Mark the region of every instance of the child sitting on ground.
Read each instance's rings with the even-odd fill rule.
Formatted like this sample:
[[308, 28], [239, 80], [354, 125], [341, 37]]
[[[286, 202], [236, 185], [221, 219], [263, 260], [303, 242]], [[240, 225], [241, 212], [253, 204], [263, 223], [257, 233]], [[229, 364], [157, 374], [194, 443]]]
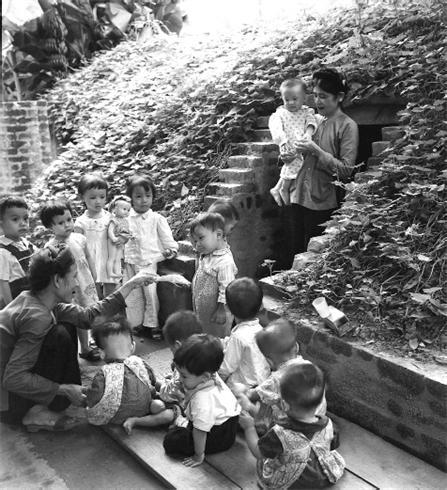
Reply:
[[229, 335], [233, 319], [226, 307], [225, 290], [228, 285], [235, 277], [237, 270], [231, 251], [225, 239], [225, 221], [220, 214], [207, 212], [199, 215], [191, 221], [190, 228], [191, 241], [194, 247], [200, 254], [199, 264], [192, 283], [192, 294], [194, 311], [203, 327], [203, 331], [221, 338]]
[[[265, 357], [272, 370], [271, 374], [268, 379], [254, 389], [247, 390], [243, 385], [237, 385], [233, 390], [243, 407], [255, 415], [257, 431], [259, 435], [264, 435], [274, 423], [281, 423], [287, 418], [286, 409], [280, 394], [279, 383], [284, 370], [291, 364], [302, 363], [308, 363], [299, 353], [299, 347], [296, 341], [296, 333], [294, 325], [283, 317], [271, 323], [256, 335], [256, 341], [260, 350]], [[324, 395], [317, 411], [317, 415], [326, 415], [326, 401]], [[261, 401], [260, 405], [254, 406], [254, 404]]]
[[[130, 436], [133, 427], [140, 426], [153, 427], [170, 423], [174, 421], [182, 412], [183, 403], [185, 395], [178, 371], [173, 366], [173, 371], [172, 375], [167, 376], [163, 382], [157, 387], [160, 399], [166, 404], [166, 410], [157, 414], [151, 414], [140, 417], [130, 417], [123, 424], [126, 431]], [[163, 335], [165, 340], [174, 355], [181, 345], [190, 337], [194, 334], [201, 333], [202, 329], [201, 325], [196, 316], [192, 311], [183, 310], [171, 314], [167, 319], [163, 328]]]
[[16, 196], [11, 196], [3, 199], [0, 204], [0, 222], [4, 235], [0, 237], [0, 310], [17, 297], [21, 292], [29, 289], [29, 283], [26, 274], [31, 256], [37, 251], [36, 247], [28, 241], [25, 237], [29, 230], [29, 210], [28, 205], [23, 198]]
[[174, 361], [185, 391], [185, 411], [187, 419], [187, 427], [177, 426], [169, 430], [164, 439], [164, 449], [169, 454], [180, 454], [188, 457], [182, 463], [187, 466], [194, 467], [199, 465], [204, 461], [205, 455], [225, 451], [233, 445], [236, 437], [240, 407], [234, 395], [217, 374], [224, 357], [221, 341], [213, 336], [205, 334], [192, 335], [177, 349], [174, 355]]
[[325, 390], [325, 378], [323, 372], [311, 363], [295, 363], [285, 369], [280, 379], [280, 392], [286, 411], [286, 418], [281, 424], [276, 424], [260, 439], [256, 433], [254, 419], [245, 411], [240, 416], [240, 425], [244, 430], [247, 444], [254, 457], [258, 459], [256, 471], [258, 483], [261, 488], [322, 488], [337, 482], [343, 474], [345, 466], [344, 458], [335, 450], [339, 445], [338, 430], [335, 424], [325, 416], [319, 416], [316, 411], [323, 401]]
[[94, 425], [121, 424], [132, 416], [138, 417], [151, 413], [156, 414], [165, 410], [165, 404], [160, 400], [154, 400], [156, 379], [153, 370], [144, 360], [139, 357], [132, 355], [135, 349], [131, 328], [127, 321], [121, 319], [93, 327], [92, 335], [98, 346], [104, 351], [107, 364], [101, 368], [94, 378], [91, 386], [86, 392], [87, 410], [87, 417], [89, 422]]
[[270, 373], [270, 367], [257, 345], [255, 338], [257, 333], [263, 329], [256, 316], [262, 306], [263, 294], [261, 286], [249, 277], [236, 279], [229, 284], [226, 290], [226, 299], [228, 308], [235, 318], [236, 324], [231, 331], [230, 336], [224, 339], [224, 360], [218, 373], [231, 389], [235, 383], [241, 383], [249, 388], [254, 388], [267, 379]]

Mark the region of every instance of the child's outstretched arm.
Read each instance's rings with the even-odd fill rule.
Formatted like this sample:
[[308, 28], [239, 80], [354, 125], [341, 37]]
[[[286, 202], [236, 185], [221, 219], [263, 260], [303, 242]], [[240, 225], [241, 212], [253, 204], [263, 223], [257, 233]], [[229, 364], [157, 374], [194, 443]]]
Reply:
[[239, 416], [239, 422], [240, 426], [244, 429], [245, 435], [245, 439], [250, 450], [253, 456], [258, 459], [263, 459], [263, 456], [260, 451], [258, 445], [259, 438], [256, 432], [254, 420], [252, 416], [243, 410]]
[[97, 277], [95, 265], [87, 246], [87, 243], [85, 243], [84, 251], [87, 262], [92, 276], [94, 282], [96, 283], [96, 279]]
[[207, 437], [208, 433], [204, 431], [198, 429], [194, 427], [193, 430], [194, 450], [195, 452], [194, 456], [185, 459], [183, 462], [184, 465], [190, 467], [194, 467], [198, 466], [203, 463], [205, 456], [205, 449]]

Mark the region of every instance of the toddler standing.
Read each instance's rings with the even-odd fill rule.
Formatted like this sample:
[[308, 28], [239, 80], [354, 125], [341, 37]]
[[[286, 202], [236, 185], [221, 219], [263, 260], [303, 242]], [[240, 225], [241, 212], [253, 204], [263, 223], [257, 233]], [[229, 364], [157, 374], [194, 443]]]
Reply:
[[0, 310], [8, 304], [23, 291], [29, 290], [29, 284], [26, 274], [31, 256], [37, 249], [34, 245], [29, 242], [25, 237], [29, 230], [29, 210], [28, 205], [23, 198], [16, 196], [11, 196], [3, 199], [0, 204], [0, 222], [3, 230], [4, 236], [0, 236]]
[[284, 105], [279, 107], [275, 113], [269, 118], [269, 128], [274, 142], [279, 146], [281, 154], [293, 152], [297, 155], [290, 163], [285, 163], [281, 170], [280, 179], [275, 187], [270, 192], [279, 206], [283, 204], [290, 205], [290, 200], [289, 189], [292, 182], [295, 180], [303, 162], [302, 156], [294, 150], [294, 145], [303, 138], [311, 139], [317, 127], [317, 121], [314, 110], [308, 107], [303, 105], [306, 95], [307, 89], [306, 85], [302, 80], [296, 79], [288, 79], [283, 82], [280, 87], [281, 95]]
[[220, 340], [210, 335], [204, 334], [192, 336], [182, 344], [174, 354], [174, 361], [185, 391], [185, 411], [187, 419], [187, 427], [178, 426], [170, 429], [165, 436], [163, 445], [168, 454], [181, 454], [187, 457], [183, 462], [186, 466], [194, 467], [200, 465], [204, 461], [205, 455], [225, 451], [233, 445], [236, 437], [240, 407], [234, 395], [217, 374], [224, 356]]
[[255, 335], [263, 329], [256, 316], [262, 305], [263, 296], [262, 287], [252, 279], [246, 277], [233, 280], [226, 289], [226, 297], [228, 308], [235, 318], [236, 324], [231, 331], [230, 336], [224, 339], [224, 360], [218, 373], [232, 390], [235, 383], [241, 383], [249, 388], [254, 388], [267, 379], [270, 373], [270, 367], [256, 343]]
[[116, 279], [110, 278], [107, 272], [106, 267], [108, 255], [108, 238], [107, 231], [110, 220], [110, 213], [104, 209], [107, 197], [108, 185], [104, 178], [99, 174], [93, 173], [82, 176], [78, 185], [78, 193], [87, 208], [81, 216], [77, 218], [74, 224], [74, 231], [83, 234], [87, 240], [87, 246], [96, 269], [96, 284], [98, 296], [102, 298], [112, 293], [116, 286]]
[[[78, 233], [73, 233], [74, 225], [71, 208], [68, 202], [60, 201], [53, 201], [43, 206], [40, 214], [40, 218], [43, 225], [54, 233], [54, 237], [46, 244], [60, 250], [68, 245], [76, 261], [78, 287], [74, 299], [77, 304], [84, 307], [92, 306], [98, 302], [98, 297], [95, 285], [96, 272], [94, 264], [87, 245], [86, 237]], [[79, 356], [90, 361], [96, 361], [100, 359], [100, 353], [97, 348], [91, 349], [89, 346], [89, 334], [87, 330], [78, 328], [77, 331], [80, 344], [80, 351]]]
[[[176, 256], [178, 252], [178, 244], [174, 239], [168, 223], [165, 217], [150, 208], [156, 195], [154, 182], [147, 175], [134, 175], [128, 182], [126, 192], [132, 203], [132, 209], [129, 216], [130, 231], [134, 239], [128, 241], [125, 246], [125, 261], [124, 280], [126, 281], [143, 269], [156, 274], [158, 262]], [[127, 299], [127, 315], [135, 335], [144, 335], [157, 340], [161, 338], [161, 332], [158, 321], [159, 303], [156, 284], [151, 285], [133, 291]]]
[[339, 445], [338, 430], [335, 424], [325, 416], [318, 416], [317, 409], [324, 397], [325, 387], [325, 380], [323, 372], [311, 363], [301, 364], [296, 363], [287, 367], [280, 378], [280, 393], [286, 407], [286, 419], [281, 423], [277, 423], [260, 439], [257, 435], [253, 418], [246, 412], [240, 416], [240, 425], [244, 430], [248, 447], [257, 460], [256, 474], [260, 488], [324, 488], [337, 482], [343, 474], [345, 466], [344, 458], [335, 450]]
[[221, 215], [207, 212], [201, 214], [192, 220], [190, 227], [190, 235], [193, 246], [200, 254], [199, 264], [192, 283], [193, 308], [199, 319], [205, 333], [209, 333], [221, 338], [229, 335], [233, 319], [231, 313], [227, 311], [225, 293], [226, 287], [235, 277], [237, 270], [231, 251], [225, 239], [225, 222]]

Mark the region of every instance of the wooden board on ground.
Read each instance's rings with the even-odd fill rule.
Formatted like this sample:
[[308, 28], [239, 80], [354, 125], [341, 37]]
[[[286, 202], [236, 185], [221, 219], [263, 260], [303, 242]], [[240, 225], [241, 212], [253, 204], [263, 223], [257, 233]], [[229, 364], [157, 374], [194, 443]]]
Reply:
[[342, 418], [329, 414], [338, 426], [340, 430], [340, 446], [339, 451], [343, 456], [350, 471], [367, 481], [372, 483], [379, 488], [387, 488], [411, 490], [439, 490], [447, 488], [447, 477], [445, 473], [385, 441], [378, 436]]

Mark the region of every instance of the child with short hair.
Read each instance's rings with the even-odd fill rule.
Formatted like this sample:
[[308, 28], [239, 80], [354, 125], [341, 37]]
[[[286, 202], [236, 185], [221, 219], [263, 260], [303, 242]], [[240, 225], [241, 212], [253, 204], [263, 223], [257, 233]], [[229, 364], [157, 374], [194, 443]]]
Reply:
[[[134, 175], [128, 180], [126, 194], [131, 198], [132, 208], [129, 215], [130, 231], [134, 237], [125, 244], [125, 257], [124, 280], [126, 281], [143, 269], [156, 274], [158, 262], [175, 257], [178, 252], [178, 244], [174, 239], [168, 223], [165, 217], [153, 211], [151, 207], [156, 195], [155, 185], [150, 177], [146, 175]], [[159, 303], [156, 283], [133, 291], [127, 299], [127, 313], [129, 321], [134, 330], [134, 335], [144, 335], [156, 340], [161, 339], [161, 332], [158, 319]]]
[[[152, 414], [141, 417], [131, 417], [127, 419], [123, 425], [129, 436], [134, 426], [140, 426], [153, 427], [170, 423], [176, 419], [182, 412], [183, 403], [185, 394], [178, 372], [173, 365], [173, 371], [172, 375], [167, 376], [163, 382], [157, 387], [160, 399], [166, 404], [166, 410], [158, 414]], [[163, 328], [163, 335], [165, 340], [173, 354], [191, 336], [202, 332], [202, 327], [196, 316], [192, 311], [184, 310], [180, 310], [170, 315], [167, 319]]]
[[[248, 390], [241, 385], [237, 385], [234, 391], [240, 399], [241, 404], [252, 413], [256, 412], [256, 427], [259, 435], [263, 435], [270, 429], [273, 423], [281, 423], [287, 418], [286, 409], [280, 394], [279, 383], [284, 370], [292, 363], [308, 363], [299, 353], [299, 346], [296, 340], [295, 326], [285, 318], [275, 320], [257, 334], [256, 339], [257, 345], [271, 367], [272, 371], [268, 379], [255, 388]], [[317, 410], [318, 415], [326, 415], [326, 400], [323, 395], [322, 401]], [[261, 402], [259, 407], [255, 407], [251, 404]]]
[[325, 378], [323, 372], [311, 363], [299, 363], [295, 361], [285, 369], [280, 379], [280, 392], [286, 411], [287, 418], [281, 423], [277, 423], [260, 439], [256, 433], [254, 419], [245, 411], [240, 416], [240, 425], [244, 430], [248, 447], [257, 460], [256, 474], [260, 488], [323, 488], [338, 481], [344, 473], [345, 461], [335, 449], [339, 446], [338, 428], [328, 417], [317, 415], [317, 410], [323, 401], [325, 390]]
[[38, 250], [31, 242], [29, 242], [25, 237], [29, 230], [29, 208], [27, 202], [22, 198], [18, 196], [9, 196], [1, 200], [0, 207], [0, 223], [3, 230], [4, 236], [0, 236], [0, 310], [4, 307], [22, 292], [29, 289], [29, 283], [26, 274], [31, 256]]
[[113, 321], [94, 326], [92, 334], [98, 346], [104, 351], [106, 364], [95, 376], [91, 385], [87, 390], [86, 396], [87, 406], [87, 419], [93, 425], [122, 424], [130, 417], [140, 417], [150, 412], [156, 414], [165, 410], [165, 404], [160, 400], [154, 399], [156, 379], [152, 368], [141, 358], [133, 355], [135, 348], [131, 328], [128, 321], [117, 318]]
[[187, 466], [194, 467], [199, 465], [204, 461], [205, 455], [225, 451], [233, 445], [236, 437], [240, 407], [234, 395], [217, 374], [224, 356], [221, 341], [213, 336], [204, 334], [190, 336], [174, 353], [174, 361], [185, 391], [185, 411], [188, 423], [186, 427], [175, 427], [170, 429], [165, 436], [163, 445], [167, 454], [181, 454], [187, 457], [182, 463]]
[[203, 327], [204, 332], [223, 338], [230, 333], [233, 318], [226, 306], [225, 290], [229, 283], [234, 280], [237, 273], [237, 269], [230, 249], [225, 239], [225, 221], [220, 214], [207, 212], [200, 214], [190, 222], [191, 241], [194, 247], [200, 254], [199, 264], [192, 282], [192, 290], [193, 308]]
[[224, 232], [226, 239], [229, 236], [240, 220], [240, 215], [237, 209], [229, 200], [225, 199], [217, 199], [210, 206], [207, 211], [211, 213], [215, 213], [220, 214], [223, 218], [225, 223]]
[[232, 281], [226, 289], [226, 299], [229, 310], [234, 315], [236, 324], [231, 331], [229, 337], [224, 339], [224, 359], [219, 374], [231, 390], [235, 383], [241, 383], [248, 388], [254, 388], [267, 379], [270, 373], [270, 367], [260, 350], [256, 342], [256, 334], [263, 329], [257, 317], [262, 304], [263, 296], [262, 287], [251, 278], [243, 277]]
[[[87, 307], [97, 303], [99, 301], [95, 284], [96, 273], [95, 266], [89, 251], [86, 238], [83, 234], [73, 232], [74, 227], [73, 214], [70, 204], [66, 201], [56, 200], [48, 203], [43, 206], [40, 213], [40, 218], [43, 224], [46, 228], [54, 233], [54, 237], [50, 239], [46, 246], [51, 246], [57, 249], [69, 247], [76, 261], [78, 286], [74, 299], [76, 303], [83, 307]], [[80, 343], [80, 351], [79, 356], [92, 362], [100, 360], [100, 351], [96, 348], [89, 347], [89, 333], [87, 330], [78, 328], [77, 332]]]
[[279, 107], [269, 120], [269, 128], [274, 142], [280, 147], [280, 154], [295, 153], [295, 158], [289, 163], [284, 163], [280, 174], [280, 178], [277, 184], [270, 192], [279, 206], [283, 204], [290, 205], [290, 199], [289, 190], [292, 182], [295, 180], [303, 162], [302, 155], [297, 153], [293, 146], [301, 139], [311, 139], [317, 128], [317, 121], [314, 110], [308, 107], [303, 105], [306, 97], [307, 88], [306, 83], [299, 79], [288, 79], [283, 81], [280, 87], [281, 95], [284, 105]]

